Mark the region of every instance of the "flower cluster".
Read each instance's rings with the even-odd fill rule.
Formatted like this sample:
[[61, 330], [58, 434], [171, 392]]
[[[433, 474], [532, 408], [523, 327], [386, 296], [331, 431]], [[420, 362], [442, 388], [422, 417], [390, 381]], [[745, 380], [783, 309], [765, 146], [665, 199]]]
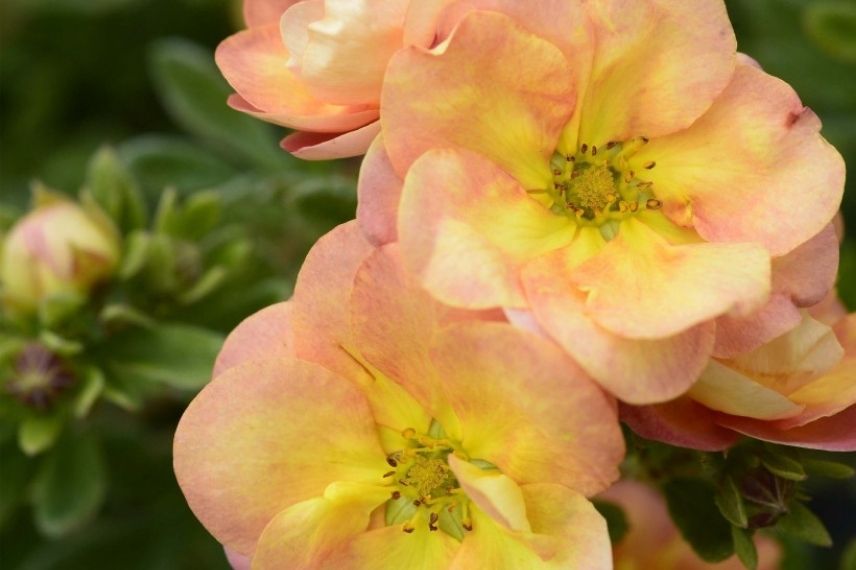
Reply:
[[699, 450], [726, 450], [742, 436], [817, 449], [856, 450], [856, 322], [835, 299], [844, 163], [820, 134], [821, 122], [790, 87], [739, 52], [723, 0], [539, 0], [533, 3], [502, 0], [244, 0], [248, 29], [222, 42], [216, 61], [235, 90], [232, 107], [295, 130], [282, 147], [306, 159], [365, 155], [359, 176], [357, 220], [337, 228], [317, 244], [304, 264], [292, 300], [257, 313], [238, 327], [224, 346], [212, 381], [189, 407], [176, 432], [174, 464], [192, 510], [227, 549], [234, 564], [260, 568], [610, 568], [612, 557], [605, 524], [587, 499], [617, 481], [624, 450], [618, 415], [641, 436]]

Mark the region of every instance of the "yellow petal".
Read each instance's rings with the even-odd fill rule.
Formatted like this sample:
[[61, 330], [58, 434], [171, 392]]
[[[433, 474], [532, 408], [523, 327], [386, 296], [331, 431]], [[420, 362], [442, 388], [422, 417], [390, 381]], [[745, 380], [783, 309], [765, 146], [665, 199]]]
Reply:
[[519, 486], [510, 478], [497, 470], [484, 470], [451, 454], [448, 458], [448, 464], [466, 495], [477, 505], [479, 509], [488, 515], [496, 522], [513, 531], [530, 532], [531, 528], [526, 516], [526, 509], [522, 492]]

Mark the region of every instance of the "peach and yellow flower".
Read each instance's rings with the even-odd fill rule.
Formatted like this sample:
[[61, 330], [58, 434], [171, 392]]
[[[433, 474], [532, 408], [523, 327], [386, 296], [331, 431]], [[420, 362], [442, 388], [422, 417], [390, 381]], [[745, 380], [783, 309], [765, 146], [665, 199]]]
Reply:
[[539, 329], [562, 345], [590, 375], [622, 400], [638, 404], [669, 400], [684, 392], [697, 379], [715, 350], [736, 351], [758, 346], [800, 322], [799, 308], [821, 300], [834, 279], [838, 252], [830, 225], [843, 195], [844, 167], [841, 157], [819, 134], [820, 122], [788, 86], [739, 53], [723, 1], [597, 0], [590, 2], [543, 2], [548, 18], [515, 18], [499, 9], [471, 10], [458, 19], [448, 38], [431, 49], [407, 48], [396, 52], [387, 69], [381, 103], [382, 133], [368, 152], [361, 175], [358, 220], [374, 244], [398, 241], [407, 267], [433, 296], [449, 305], [472, 309], [502, 307], [514, 322]]
[[229, 338], [215, 367], [215, 378], [188, 407], [175, 436], [175, 471], [191, 508], [239, 567], [364, 569], [529, 568], [610, 568], [610, 548], [605, 523], [585, 497], [606, 489], [615, 479], [624, 448], [614, 403], [552, 342], [493, 319], [494, 314], [462, 311], [439, 305], [419, 289], [401, 268], [396, 244], [376, 249], [363, 240], [354, 222], [333, 230], [313, 248], [301, 272], [292, 301], [267, 308], [241, 324]]
[[58, 294], [86, 294], [94, 285], [110, 276], [116, 269], [119, 258], [119, 237], [116, 229], [105, 214], [92, 208], [88, 210], [63, 197], [42, 191], [37, 195], [37, 206], [16, 224], [4, 239], [0, 261], [0, 282], [4, 304], [11, 309], [26, 313], [35, 311], [43, 300]]
[[646, 437], [682, 446], [710, 450], [723, 449], [734, 443], [741, 434], [764, 440], [796, 446], [837, 451], [856, 451], [856, 314], [847, 315], [834, 298], [803, 314], [801, 322], [791, 330], [756, 349], [724, 359], [712, 358], [698, 381], [683, 397], [671, 402], [643, 407], [623, 406], [621, 415], [635, 431]]
[[[641, 483], [627, 480], [619, 482], [600, 497], [622, 506], [629, 524], [629, 531], [614, 548], [614, 569], [620, 570], [742, 570], [745, 566], [735, 557], [719, 563], [707, 563], [698, 557], [687, 542], [683, 540], [670, 517], [663, 499], [653, 488]], [[758, 570], [774, 570], [779, 567], [781, 549], [775, 541], [766, 536], [756, 535], [755, 540], [758, 556]]]

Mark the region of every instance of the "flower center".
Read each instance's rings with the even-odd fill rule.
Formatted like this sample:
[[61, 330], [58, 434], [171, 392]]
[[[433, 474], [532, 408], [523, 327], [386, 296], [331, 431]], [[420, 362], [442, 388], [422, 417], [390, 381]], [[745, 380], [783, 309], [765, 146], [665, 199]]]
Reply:
[[[553, 186], [545, 192], [553, 199], [551, 209], [554, 213], [567, 216], [581, 225], [603, 226], [613, 224], [644, 209], [659, 209], [662, 204], [654, 195], [652, 182], [641, 179], [629, 164], [628, 159], [647, 143], [648, 139], [640, 137], [624, 142], [611, 142], [600, 148], [595, 145], [581, 144], [575, 154], [567, 155], [556, 153], [551, 162], [553, 173]], [[653, 169], [657, 163], [651, 162], [643, 166], [648, 170]]]
[[402, 432], [407, 445], [402, 449], [391, 453], [387, 458], [387, 462], [393, 469], [384, 475], [394, 488], [387, 506], [386, 517], [387, 525], [402, 524], [402, 531], [412, 533], [418, 524], [427, 523], [430, 531], [441, 530], [462, 541], [465, 531], [473, 529], [469, 514], [469, 499], [462, 492], [455, 476], [448, 464], [448, 456], [459, 450], [459, 446], [445, 437], [442, 429], [435, 421], [426, 434], [420, 434], [410, 427]]
[[60, 394], [74, 383], [75, 379], [72, 373], [61, 359], [44, 347], [36, 343], [25, 346], [17, 358], [13, 370], [13, 375], [6, 383], [6, 390], [25, 404], [39, 410], [45, 410], [49, 408]]

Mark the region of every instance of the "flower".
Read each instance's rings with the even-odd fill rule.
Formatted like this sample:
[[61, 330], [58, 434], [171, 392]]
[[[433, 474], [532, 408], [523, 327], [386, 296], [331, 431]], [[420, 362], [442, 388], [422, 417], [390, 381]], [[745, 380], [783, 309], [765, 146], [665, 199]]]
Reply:
[[85, 210], [69, 200], [51, 195], [42, 195], [38, 206], [11, 229], [3, 244], [0, 277], [4, 300], [9, 307], [24, 312], [33, 312], [42, 301], [54, 295], [66, 293], [86, 294], [95, 285], [111, 276], [119, 261], [119, 239], [116, 230], [106, 216], [94, 209]]
[[251, 558], [253, 568], [609, 568], [610, 551], [605, 523], [584, 496], [601, 491], [615, 480], [624, 447], [613, 403], [556, 345], [492, 318], [496, 315], [454, 310], [434, 302], [416, 287], [401, 268], [396, 245], [375, 249], [365, 242], [354, 222], [328, 233], [311, 251], [300, 274], [292, 301], [270, 307], [249, 318], [230, 335], [216, 364], [214, 380], [190, 404], [177, 429], [174, 454], [176, 475], [192, 510], [241, 567]]
[[49, 409], [60, 394], [70, 388], [75, 383], [76, 379], [69, 367], [61, 358], [40, 344], [36, 343], [30, 343], [23, 346], [15, 358], [10, 377], [5, 381], [5, 390], [26, 405], [41, 411]]
[[622, 418], [642, 436], [682, 446], [708, 450], [724, 449], [734, 443], [741, 434], [768, 441], [795, 446], [836, 451], [856, 451], [856, 358], [856, 314], [847, 315], [833, 296], [831, 300], [804, 313], [801, 322], [794, 328], [756, 349], [724, 359], [711, 359], [697, 383], [680, 399], [662, 404], [640, 407], [625, 406], [622, 410]]
[[[742, 570], [745, 566], [735, 557], [720, 563], [712, 564], [704, 562], [681, 537], [669, 515], [662, 497], [652, 488], [636, 481], [626, 480], [616, 484], [599, 497], [620, 505], [628, 517], [629, 531], [614, 547], [614, 567], [618, 570], [653, 569], [662, 570]], [[774, 540], [762, 535], [756, 535], [755, 540], [759, 558], [758, 570], [773, 570], [779, 567], [780, 548]]]
[[[831, 283], [838, 257], [828, 229], [843, 193], [844, 167], [841, 157], [819, 134], [820, 122], [788, 86], [739, 53], [722, 0], [544, 2], [541, 18], [517, 18], [496, 9], [465, 13], [447, 39], [431, 49], [406, 48], [393, 55], [385, 77], [381, 109], [382, 134], [369, 151], [360, 177], [358, 219], [373, 243], [399, 242], [406, 266], [432, 295], [448, 305], [472, 309], [502, 307], [514, 322], [543, 332], [559, 342], [590, 375], [623, 401], [638, 404], [669, 400], [683, 393], [697, 378], [713, 353], [720, 327], [739, 330], [747, 321], [764, 324], [762, 338], [779, 333], [799, 320], [799, 308], [818, 301]], [[810, 243], [817, 255], [798, 256], [798, 249]], [[767, 338], [738, 339], [743, 346], [761, 343]], [[788, 274], [822, 278], [787, 281]]]

